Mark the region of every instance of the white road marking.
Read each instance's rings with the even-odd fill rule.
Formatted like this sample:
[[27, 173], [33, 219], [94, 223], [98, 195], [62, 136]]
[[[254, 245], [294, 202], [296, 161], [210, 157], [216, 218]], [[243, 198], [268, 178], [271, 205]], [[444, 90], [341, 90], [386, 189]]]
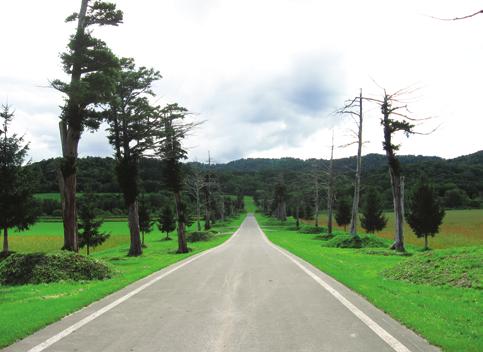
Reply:
[[123, 296], [86, 317], [62, 331], [41, 343], [27, 351], [29, 352], [40, 352], [44, 350], [80, 328], [85, 325], [124, 302], [135, 295], [167, 276], [181, 268], [206, 255], [225, 246], [227, 244], [239, 233], [239, 228], [228, 240], [221, 245], [205, 251], [188, 259], [188, 260], [156, 277], [146, 283]]
[[315, 274], [291, 256], [286, 253], [277, 246], [268, 240], [265, 234], [257, 223], [258, 228], [263, 237], [268, 244], [289, 259], [296, 265], [325, 289], [357, 317], [393, 349], [397, 352], [412, 352], [398, 340], [390, 334], [373, 320], [354, 305], [328, 283]]

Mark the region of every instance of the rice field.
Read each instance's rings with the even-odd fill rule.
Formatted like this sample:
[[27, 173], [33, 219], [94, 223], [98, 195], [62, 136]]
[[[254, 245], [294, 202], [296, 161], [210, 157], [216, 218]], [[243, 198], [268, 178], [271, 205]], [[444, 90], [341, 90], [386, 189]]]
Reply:
[[[483, 209], [470, 209], [468, 210], [447, 210], [443, 223], [440, 228], [440, 232], [434, 237], [429, 239], [429, 243], [430, 247], [435, 249], [479, 245], [483, 245]], [[422, 247], [425, 239], [416, 237], [407, 222], [404, 227], [405, 239], [406, 243]], [[394, 213], [385, 213], [388, 220], [386, 227], [380, 232], [376, 234], [381, 237], [391, 239], [393, 238], [394, 218]], [[319, 217], [319, 224], [326, 227], [327, 221], [327, 215], [322, 213]], [[343, 228], [336, 225], [335, 228], [344, 230]], [[305, 221], [308, 223], [313, 223], [313, 221]]]

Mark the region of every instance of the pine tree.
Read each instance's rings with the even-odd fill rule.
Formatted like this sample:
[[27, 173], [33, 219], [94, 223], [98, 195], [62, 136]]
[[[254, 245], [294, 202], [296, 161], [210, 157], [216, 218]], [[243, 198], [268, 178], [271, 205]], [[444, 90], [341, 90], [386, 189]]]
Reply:
[[182, 146], [182, 142], [185, 137], [197, 124], [183, 122], [188, 114], [187, 109], [175, 103], [166, 106], [159, 112], [160, 120], [159, 130], [160, 132], [160, 143], [157, 154], [163, 162], [163, 174], [166, 187], [173, 194], [175, 201], [178, 236], [178, 253], [187, 253], [189, 250], [187, 244], [185, 233], [185, 228], [188, 221], [189, 221], [182, 195], [185, 184], [185, 175], [181, 161], [187, 158], [187, 152]]
[[172, 211], [170, 206], [165, 206], [163, 209], [162, 213], [160, 215], [157, 226], [160, 231], [166, 233], [166, 237], [165, 240], [171, 240], [170, 236], [169, 238], [169, 233], [175, 230], [176, 230], [176, 222], [173, 211]]
[[336, 210], [335, 217], [336, 221], [339, 226], [343, 226], [345, 231], [348, 224], [350, 224], [351, 220], [351, 210], [352, 212], [351, 206], [348, 200], [344, 198], [337, 202], [336, 206]]
[[116, 26], [122, 22], [123, 16], [122, 12], [116, 9], [116, 5], [103, 1], [81, 0], [80, 12], [67, 17], [66, 22], [78, 21], [76, 32], [70, 39], [67, 51], [61, 55], [63, 69], [70, 77], [70, 82], [64, 82], [60, 80], [53, 80], [52, 86], [66, 95], [65, 104], [62, 108], [59, 127], [60, 131], [62, 148], [62, 157], [59, 174], [59, 185], [61, 192], [64, 228], [64, 249], [72, 251], [78, 251], [76, 201], [78, 146], [82, 134], [85, 128], [95, 130], [99, 127], [102, 119], [96, 108], [99, 104], [106, 103], [114, 86], [114, 78], [119, 65], [117, 59], [103, 41], [92, 36], [92, 26]]
[[377, 192], [373, 189], [369, 189], [366, 196], [365, 201], [362, 208], [361, 225], [368, 233], [374, 233], [381, 230], [385, 227], [387, 223], [387, 219], [383, 213], [382, 203], [380, 198]]
[[83, 248], [86, 247], [88, 256], [90, 253], [90, 247], [94, 248], [105, 242], [110, 236], [110, 234], [106, 232], [100, 232], [100, 228], [104, 221], [97, 215], [96, 203], [96, 198], [94, 194], [90, 192], [86, 192], [81, 199], [79, 210], [79, 221], [77, 225], [78, 230], [79, 248]]
[[439, 232], [439, 227], [443, 220], [445, 213], [432, 186], [423, 180], [421, 180], [416, 186], [410, 197], [407, 211], [406, 218], [413, 231], [418, 238], [423, 237], [425, 242], [424, 249], [428, 251], [428, 236], [433, 236]]
[[12, 121], [14, 117], [14, 113], [10, 111], [9, 105], [2, 105], [0, 113], [1, 124], [0, 129], [0, 230], [3, 230], [3, 254], [9, 253], [8, 230], [15, 227], [20, 230], [25, 230], [36, 221], [37, 216], [36, 205], [33, 195], [33, 185], [32, 178], [26, 169], [22, 167], [28, 151], [28, 144], [24, 143], [23, 137], [20, 137], [15, 134], [9, 135], [8, 131], [9, 125]]
[[146, 248], [145, 241], [145, 234], [149, 234], [153, 229], [152, 227], [153, 223], [149, 209], [146, 204], [147, 203], [143, 200], [142, 200], [139, 207], [139, 226], [142, 236], [142, 247]]
[[116, 174], [128, 211], [128, 220], [130, 232], [130, 243], [129, 256], [137, 256], [142, 254], [142, 246], [140, 234], [138, 199], [139, 191], [139, 161], [144, 154], [155, 147], [155, 107], [151, 106], [149, 98], [154, 95], [151, 89], [152, 83], [161, 78], [159, 72], [143, 67], [136, 67], [133, 59], [123, 58], [120, 62], [121, 68], [117, 76], [114, 92], [109, 101], [108, 108], [105, 112], [109, 126], [108, 130], [108, 140], [115, 150], [116, 168]]

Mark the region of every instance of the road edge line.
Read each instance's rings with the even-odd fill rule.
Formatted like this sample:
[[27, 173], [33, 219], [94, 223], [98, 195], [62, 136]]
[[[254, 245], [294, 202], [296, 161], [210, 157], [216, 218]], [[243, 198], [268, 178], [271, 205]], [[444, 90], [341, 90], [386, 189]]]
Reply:
[[[170, 265], [177, 265], [156, 277], [156, 274], [169, 267], [169, 266], [159, 270], [158, 272], [152, 273], [155, 277], [144, 284], [96, 311], [46, 340], [28, 350], [27, 352], [41, 352], [67, 336], [71, 334], [85, 325], [119, 305], [140, 292], [174, 272], [181, 268], [206, 255], [227, 245], [239, 233], [240, 229], [247, 217], [245, 217], [239, 228], [233, 233], [229, 239], [220, 245], [207, 250], [188, 258], [180, 264], [176, 263]], [[131, 283], [135, 284], [136, 282]]]
[[[273, 248], [285, 256], [321, 286], [349, 310], [394, 350], [397, 352], [411, 352], [408, 348], [358, 308], [327, 282], [314, 273], [293, 257], [269, 240], [257, 221], [257, 227], [265, 241]], [[293, 256], [298, 257], [290, 252]]]

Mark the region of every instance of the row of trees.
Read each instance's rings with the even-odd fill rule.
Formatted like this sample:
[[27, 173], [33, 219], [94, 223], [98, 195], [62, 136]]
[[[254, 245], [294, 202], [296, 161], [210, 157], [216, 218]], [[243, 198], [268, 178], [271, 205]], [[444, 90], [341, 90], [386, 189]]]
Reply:
[[[70, 79], [67, 83], [58, 79], [51, 82], [52, 87], [64, 94], [65, 102], [61, 111], [59, 127], [62, 147], [62, 156], [58, 173], [64, 233], [63, 249], [77, 252], [80, 246], [94, 246], [106, 239], [107, 235], [98, 231], [100, 223], [92, 206], [93, 198], [88, 195], [80, 208], [77, 201], [78, 146], [84, 130], [97, 130], [103, 122], [107, 124], [107, 137], [114, 150], [115, 174], [127, 211], [130, 236], [129, 256], [142, 255], [141, 229], [146, 232], [150, 210], [142, 209], [140, 218], [139, 200], [140, 192], [140, 163], [142, 159], [155, 158], [161, 161], [164, 191], [170, 193], [173, 200], [176, 217], [178, 237], [178, 253], [188, 252], [185, 232], [191, 218], [188, 202], [188, 193], [193, 189], [187, 184], [188, 173], [182, 161], [187, 158], [187, 152], [182, 145], [184, 138], [200, 123], [188, 122], [190, 114], [187, 109], [175, 103], [162, 106], [153, 104], [155, 94], [151, 86], [162, 77], [156, 69], [137, 66], [133, 58], [119, 58], [109, 48], [106, 43], [93, 35], [95, 26], [119, 26], [123, 20], [123, 12], [117, 9], [115, 4], [103, 1], [81, 0], [80, 10], [67, 18], [65, 22], [77, 22], [76, 31], [71, 37], [66, 51], [61, 56], [63, 69]], [[31, 182], [25, 178], [22, 166], [28, 147], [19, 136], [7, 136], [7, 127], [14, 115], [5, 106], [2, 115], [4, 126], [1, 132], [3, 139], [3, 148], [0, 162], [2, 187], [1, 204], [7, 208], [0, 208], [5, 245], [3, 250], [8, 251], [8, 229], [14, 226], [25, 228], [34, 221], [28, 201], [33, 201]], [[240, 208], [240, 198], [235, 201], [223, 196], [210, 172], [201, 174], [194, 170], [191, 178], [196, 180], [196, 209], [198, 228], [200, 227], [200, 209], [205, 209], [205, 229], [209, 228], [216, 219], [222, 219]], [[198, 183], [198, 177], [204, 178]], [[203, 207], [200, 196], [204, 199]]]
[[[419, 119], [408, 116], [407, 106], [401, 103], [400, 96], [408, 92], [402, 90], [390, 95], [385, 90], [382, 99], [363, 96], [362, 89], [359, 95], [349, 101], [337, 112], [342, 115], [349, 115], [354, 121], [355, 127], [354, 134], [355, 140], [347, 145], [357, 144], [356, 169], [353, 186], [352, 207], [346, 198], [337, 200], [336, 219], [339, 225], [345, 226], [350, 225], [350, 234], [358, 240], [357, 226], [358, 222], [361, 185], [363, 133], [363, 103], [368, 102], [379, 105], [382, 116], [380, 120], [383, 131], [383, 148], [385, 152], [390, 176], [395, 221], [393, 249], [400, 252], [405, 252], [404, 239], [404, 221], [405, 217], [404, 200], [404, 181], [399, 160], [396, 153], [400, 147], [393, 142], [395, 133], [402, 132], [407, 136], [418, 133], [415, 129], [415, 124]], [[268, 192], [257, 194], [256, 200], [262, 209], [282, 221], [286, 219], [285, 210], [287, 199], [291, 199], [293, 205], [297, 226], [299, 226], [300, 209], [307, 194], [312, 194], [313, 214], [315, 221], [315, 227], [319, 227], [319, 206], [321, 199], [321, 189], [325, 189], [327, 205], [327, 232], [332, 235], [333, 227], [333, 212], [337, 192], [333, 164], [334, 138], [332, 138], [331, 153], [328, 165], [325, 169], [316, 169], [305, 177], [308, 181], [304, 183], [299, 179], [292, 180], [287, 189], [283, 177], [279, 178], [273, 189], [273, 195]], [[425, 183], [419, 183], [411, 197], [409, 210], [406, 215], [407, 220], [417, 235], [426, 237], [425, 247], [427, 247], [427, 236], [437, 233], [444, 214], [437, 196], [432, 187]], [[380, 200], [374, 190], [367, 193], [361, 224], [368, 233], [380, 230], [385, 226], [387, 221], [384, 217]]]

